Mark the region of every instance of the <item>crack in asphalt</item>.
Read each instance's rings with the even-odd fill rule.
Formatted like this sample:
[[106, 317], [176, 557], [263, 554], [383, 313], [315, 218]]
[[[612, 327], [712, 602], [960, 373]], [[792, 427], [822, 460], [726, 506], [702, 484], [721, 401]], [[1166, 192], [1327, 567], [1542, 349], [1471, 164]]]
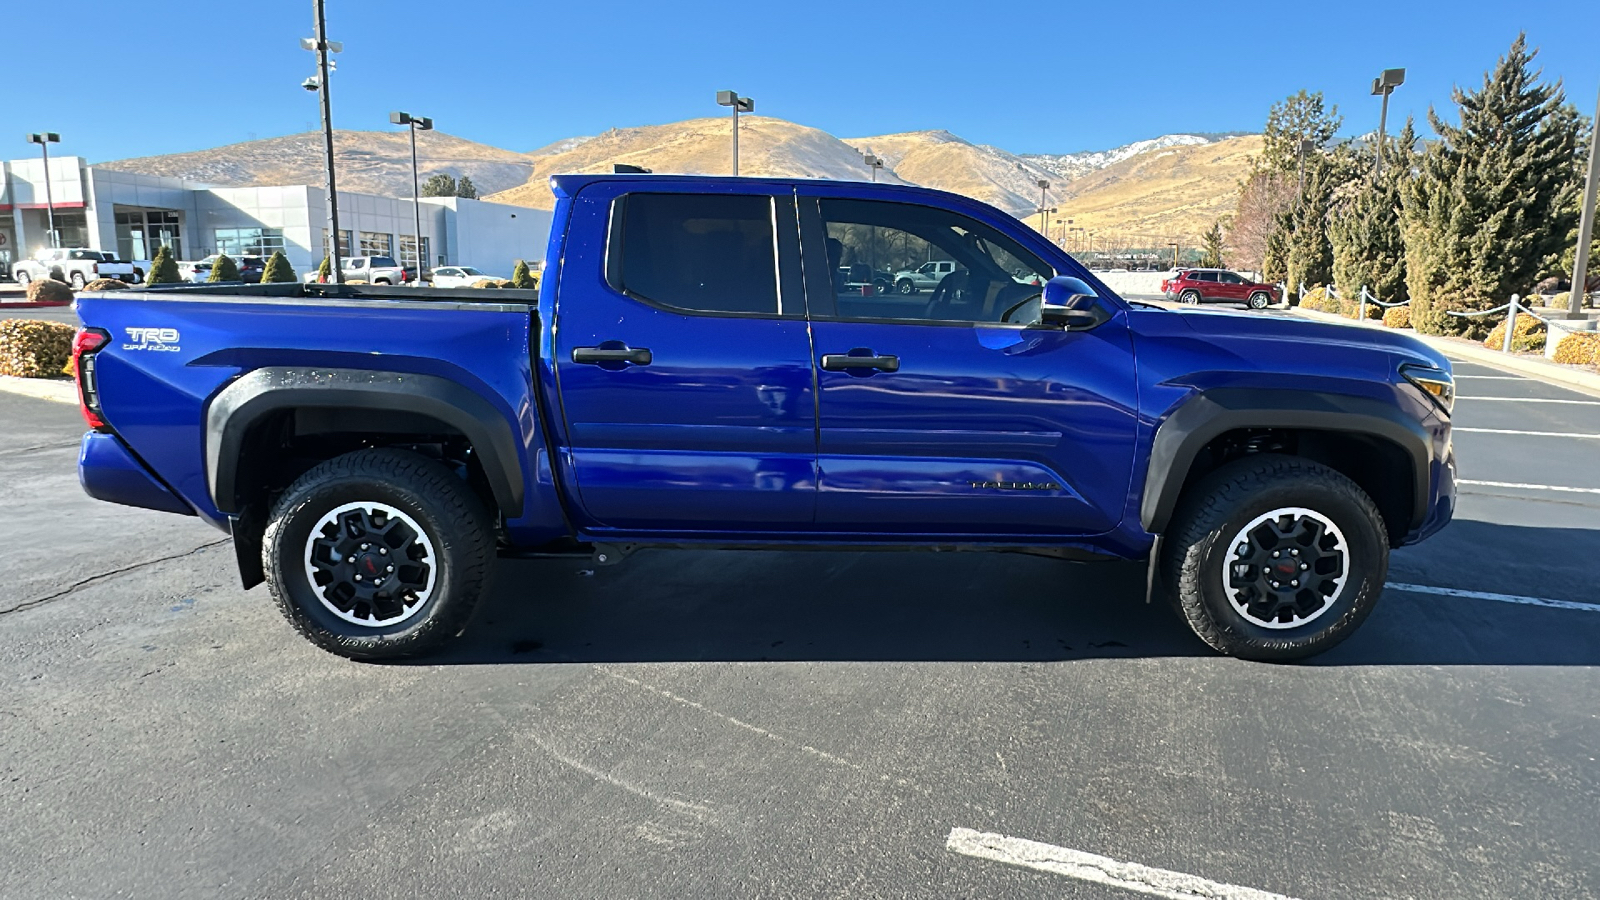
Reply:
[[81, 446], [81, 437], [72, 440], [56, 443], [43, 444], [15, 449], [0, 451], [0, 457], [20, 456], [25, 454], [49, 450], [75, 448]]
[[101, 582], [126, 573], [161, 563], [181, 559], [229, 542], [232, 538], [225, 538], [206, 543], [185, 552], [130, 564], [113, 570], [88, 577], [52, 594], [27, 601], [6, 609], [0, 609], [0, 617], [35, 608], [70, 595], [85, 587]]

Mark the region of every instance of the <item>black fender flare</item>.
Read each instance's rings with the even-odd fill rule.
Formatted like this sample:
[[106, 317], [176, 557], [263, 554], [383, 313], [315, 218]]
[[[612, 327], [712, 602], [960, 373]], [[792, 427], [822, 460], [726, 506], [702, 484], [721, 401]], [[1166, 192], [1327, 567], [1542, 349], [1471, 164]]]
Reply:
[[205, 456], [208, 486], [215, 508], [226, 514], [237, 514], [237, 470], [244, 442], [252, 426], [271, 413], [295, 408], [353, 408], [410, 412], [435, 418], [460, 431], [471, 442], [498, 505], [508, 519], [522, 515], [524, 486], [517, 441], [506, 415], [472, 389], [446, 378], [423, 374], [370, 370], [290, 367], [267, 367], [251, 371], [231, 383], [211, 400], [206, 411]]
[[1421, 423], [1410, 418], [1397, 406], [1374, 399], [1333, 393], [1287, 389], [1219, 388], [1192, 395], [1160, 423], [1153, 439], [1140, 511], [1141, 523], [1146, 531], [1158, 535], [1166, 530], [1192, 465], [1201, 449], [1221, 434], [1237, 429], [1270, 428], [1339, 432], [1381, 438], [1402, 448], [1413, 467], [1410, 528], [1420, 525], [1428, 509], [1433, 457], [1431, 437]]

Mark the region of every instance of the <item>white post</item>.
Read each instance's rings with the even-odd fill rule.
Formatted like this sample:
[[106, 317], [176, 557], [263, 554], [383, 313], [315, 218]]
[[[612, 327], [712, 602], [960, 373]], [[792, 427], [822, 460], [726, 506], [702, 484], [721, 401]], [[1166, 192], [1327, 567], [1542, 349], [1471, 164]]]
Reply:
[[1512, 294], [1508, 308], [1507, 317], [1505, 322], [1506, 330], [1502, 351], [1508, 354], [1512, 352], [1514, 331], [1519, 307], [1519, 294]]
[[1359, 296], [1359, 317], [1361, 321], [1367, 321], [1367, 298], [1368, 294], [1366, 285], [1363, 284], [1360, 289]]

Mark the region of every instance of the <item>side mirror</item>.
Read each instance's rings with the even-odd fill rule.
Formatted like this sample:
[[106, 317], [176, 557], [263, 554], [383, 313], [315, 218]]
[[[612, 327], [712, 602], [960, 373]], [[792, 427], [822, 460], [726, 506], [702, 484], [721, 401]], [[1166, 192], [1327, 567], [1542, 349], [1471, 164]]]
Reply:
[[1056, 276], [1046, 283], [1043, 292], [1043, 305], [1040, 312], [1040, 319], [1043, 324], [1060, 326], [1068, 330], [1084, 330], [1098, 326], [1109, 318], [1107, 310], [1098, 302], [1099, 298], [1095, 290], [1081, 279], [1069, 276]]

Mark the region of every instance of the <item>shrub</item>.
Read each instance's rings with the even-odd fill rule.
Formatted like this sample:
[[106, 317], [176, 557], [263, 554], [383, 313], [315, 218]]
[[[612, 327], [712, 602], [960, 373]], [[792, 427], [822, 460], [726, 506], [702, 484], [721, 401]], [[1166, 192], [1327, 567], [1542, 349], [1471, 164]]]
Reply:
[[531, 272], [525, 260], [520, 259], [516, 262], [511, 279], [513, 287], [527, 289], [537, 289], [539, 284], [538, 280]]
[[1300, 308], [1314, 311], [1327, 312], [1337, 312], [1337, 302], [1328, 296], [1325, 288], [1318, 286], [1301, 298], [1298, 304]]
[[474, 282], [469, 286], [476, 288], [503, 289], [507, 289], [515, 287], [514, 281], [505, 279], [484, 278]]
[[347, 285], [364, 285], [369, 283], [366, 279], [352, 278], [345, 279], [343, 283]]
[[1389, 308], [1383, 312], [1382, 319], [1384, 325], [1391, 328], [1411, 328], [1410, 306], [1398, 306]]
[[208, 283], [240, 281], [240, 274], [237, 263], [229, 256], [222, 254], [217, 257], [213, 264], [207, 279]]
[[318, 283], [326, 283], [331, 281], [332, 270], [331, 265], [330, 258], [326, 255], [317, 269]]
[[91, 291], [121, 290], [128, 288], [128, 284], [119, 279], [109, 278], [98, 278], [88, 282], [82, 290]]
[[298, 276], [282, 251], [274, 251], [265, 266], [261, 279], [261, 283], [275, 283], [294, 282]]
[[1600, 333], [1589, 332], [1587, 333], [1571, 333], [1561, 339], [1555, 351], [1554, 361], [1558, 363], [1581, 365], [1600, 365]]
[[62, 282], [51, 279], [37, 279], [29, 282], [25, 295], [28, 302], [71, 302], [74, 296], [71, 288]]
[[1563, 291], [1554, 295], [1547, 305], [1550, 308], [1564, 309], [1568, 307], [1570, 303], [1570, 291]]
[[177, 263], [168, 247], [163, 245], [158, 250], [147, 275], [146, 285], [171, 284], [181, 283], [183, 279], [178, 269]]
[[64, 323], [37, 320], [13, 319], [0, 322], [0, 374], [31, 378], [52, 377], [61, 373], [70, 359], [75, 329]]
[[[1512, 339], [1512, 350], [1516, 352], [1542, 351], [1545, 345], [1546, 329], [1545, 323], [1531, 314], [1522, 313], [1517, 316], [1515, 330]], [[1490, 349], [1503, 349], [1505, 338], [1505, 321], [1501, 320], [1489, 333], [1483, 344]]]

